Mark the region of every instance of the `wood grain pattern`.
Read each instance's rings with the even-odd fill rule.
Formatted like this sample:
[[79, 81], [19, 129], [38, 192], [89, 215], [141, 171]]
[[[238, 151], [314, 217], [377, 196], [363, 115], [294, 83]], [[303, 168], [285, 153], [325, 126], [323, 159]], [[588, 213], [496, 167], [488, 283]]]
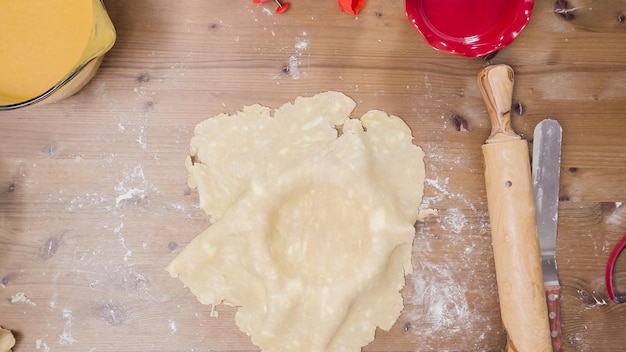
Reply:
[[541, 265], [541, 254], [537, 235], [530, 166], [528, 155], [528, 145], [525, 140], [508, 140], [482, 145], [485, 162], [485, 178], [494, 257], [501, 315], [508, 339], [507, 352], [538, 351], [546, 352], [552, 350], [547, 310], [543, 286], [543, 279]]
[[[275, 107], [296, 97], [332, 89], [342, 91], [358, 102], [356, 117], [370, 109], [381, 109], [404, 118], [414, 131], [415, 143], [426, 151], [427, 182], [424, 206], [439, 210], [439, 215], [417, 224], [413, 262], [415, 269], [403, 291], [407, 308], [390, 332], [380, 331], [365, 351], [502, 351], [506, 342], [499, 310], [480, 147], [491, 132], [489, 119], [476, 82], [476, 74], [488, 64], [509, 63], [516, 72], [512, 116], [513, 129], [531, 143], [533, 127], [544, 118], [558, 119], [563, 128], [563, 161], [557, 256], [561, 285], [563, 351], [618, 351], [626, 344], [622, 323], [626, 307], [609, 302], [603, 280], [604, 266], [613, 245], [626, 233], [626, 156], [626, 59], [626, 23], [617, 20], [626, 10], [623, 0], [568, 1], [575, 16], [567, 20], [554, 11], [554, 2], [537, 1], [529, 25], [512, 44], [489, 59], [467, 59], [433, 51], [405, 19], [402, 1], [370, 0], [357, 18], [340, 12], [333, 1], [292, 1], [292, 8], [284, 15], [269, 15], [274, 7], [245, 1], [189, 0], [184, 2], [104, 0], [119, 37], [114, 48], [106, 55], [97, 76], [77, 95], [52, 105], [0, 113], [4, 128], [0, 132], [0, 325], [18, 332], [15, 352], [50, 351], [252, 351], [256, 348], [235, 328], [233, 308], [217, 306], [218, 318], [211, 318], [211, 308], [201, 305], [162, 269], [209, 221], [197, 206], [197, 195], [186, 187], [186, 171], [183, 165], [194, 126], [202, 120], [222, 112], [232, 113], [253, 102]], [[617, 266], [616, 284], [626, 283], [626, 266]], [[19, 300], [21, 292], [31, 303]]]

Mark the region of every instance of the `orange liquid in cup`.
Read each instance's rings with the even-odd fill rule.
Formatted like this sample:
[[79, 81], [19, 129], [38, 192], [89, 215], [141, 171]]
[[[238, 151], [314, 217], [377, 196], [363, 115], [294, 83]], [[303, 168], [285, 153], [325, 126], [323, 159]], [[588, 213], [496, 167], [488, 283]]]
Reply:
[[[84, 85], [91, 77], [99, 65], [98, 58], [111, 48], [115, 40], [115, 31], [100, 0], [0, 0], [0, 107], [32, 101], [37, 102], [45, 99], [70, 95]], [[80, 73], [88, 67], [94, 72], [88, 75]], [[67, 85], [74, 87], [70, 93], [66, 86], [65, 93], [61, 94], [62, 88]]]

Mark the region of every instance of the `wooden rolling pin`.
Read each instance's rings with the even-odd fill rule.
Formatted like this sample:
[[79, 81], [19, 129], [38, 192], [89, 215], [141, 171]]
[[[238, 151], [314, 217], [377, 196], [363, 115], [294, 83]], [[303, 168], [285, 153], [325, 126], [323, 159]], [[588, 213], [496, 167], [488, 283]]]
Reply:
[[485, 68], [478, 76], [479, 85], [487, 106], [492, 125], [492, 131], [490, 136], [482, 147], [485, 163], [485, 176], [496, 274], [502, 321], [507, 334], [507, 352], [535, 352], [552, 351], [547, 309], [544, 294], [540, 250], [536, 227], [536, 218], [533, 198], [528, 143], [512, 130], [510, 119], [514, 75], [511, 67], [504, 65], [496, 65]]

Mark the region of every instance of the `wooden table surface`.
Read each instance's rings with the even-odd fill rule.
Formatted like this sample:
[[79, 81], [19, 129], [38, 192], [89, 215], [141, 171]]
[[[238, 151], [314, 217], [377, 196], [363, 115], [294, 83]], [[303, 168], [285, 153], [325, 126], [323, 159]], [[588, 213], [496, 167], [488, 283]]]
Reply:
[[[0, 113], [0, 325], [16, 331], [17, 351], [248, 351], [257, 349], [235, 325], [233, 308], [215, 306], [218, 318], [211, 317], [211, 307], [202, 305], [163, 269], [210, 221], [197, 205], [197, 193], [187, 188], [184, 161], [195, 124], [221, 112], [231, 113], [255, 102], [276, 107], [299, 96], [330, 90], [342, 91], [357, 101], [356, 117], [373, 108], [403, 117], [412, 128], [416, 143], [426, 151], [426, 192], [423, 206], [439, 210], [439, 215], [416, 225], [413, 263], [415, 270], [404, 289], [405, 309], [391, 332], [380, 331], [364, 351], [502, 351], [506, 339], [500, 320], [486, 200], [481, 148], [491, 129], [475, 75], [488, 64], [507, 63], [515, 69], [513, 128], [531, 142], [534, 126], [544, 118], [557, 119], [563, 126], [563, 153], [557, 253], [562, 289], [562, 324], [565, 351], [618, 351], [625, 347], [626, 307], [609, 301], [604, 280], [605, 263], [612, 248], [626, 233], [626, 111], [626, 2], [618, 0], [572, 0], [565, 11], [554, 11], [554, 1], [537, 1], [529, 25], [513, 43], [490, 58], [470, 59], [434, 51], [406, 20], [402, 1], [370, 0], [358, 17], [341, 12], [334, 1], [293, 1], [289, 12], [275, 16], [273, 2], [197, 0], [179, 1], [106, 0], [106, 4], [118, 34], [117, 44], [106, 56], [98, 74], [80, 93], [58, 103]], [[619, 264], [617, 279], [626, 292], [626, 264]]]

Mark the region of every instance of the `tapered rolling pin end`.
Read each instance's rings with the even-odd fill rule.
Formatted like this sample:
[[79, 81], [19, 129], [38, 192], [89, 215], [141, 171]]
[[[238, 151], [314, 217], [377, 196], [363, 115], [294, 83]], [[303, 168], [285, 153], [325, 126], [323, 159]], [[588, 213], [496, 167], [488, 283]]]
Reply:
[[515, 133], [512, 128], [510, 119], [514, 78], [514, 71], [509, 65], [491, 65], [481, 71], [478, 77], [478, 83], [487, 107], [492, 126], [491, 134], [486, 142], [493, 143], [520, 139], [520, 136]]

